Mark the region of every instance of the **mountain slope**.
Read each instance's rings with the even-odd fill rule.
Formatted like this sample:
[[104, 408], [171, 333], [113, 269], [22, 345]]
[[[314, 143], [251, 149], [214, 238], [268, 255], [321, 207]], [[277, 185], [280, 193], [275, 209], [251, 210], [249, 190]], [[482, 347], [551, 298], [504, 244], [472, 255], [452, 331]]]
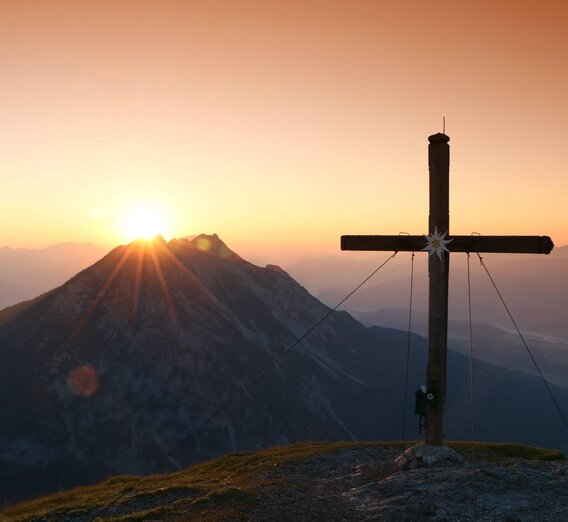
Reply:
[[[0, 380], [2, 420], [0, 430], [0, 471], [7, 496], [91, 482], [114, 473], [156, 471], [181, 466], [219, 453], [305, 439], [346, 439], [371, 436], [376, 430], [367, 420], [379, 416], [383, 407], [371, 398], [386, 391], [392, 379], [379, 378], [381, 373], [390, 374], [388, 348], [377, 344], [364, 327], [345, 314], [335, 314], [304, 343], [303, 350], [291, 353], [268, 378], [263, 379], [189, 441], [178, 447], [204, 420], [326, 313], [327, 309], [277, 267], [258, 268], [241, 259], [214, 236], [200, 237], [190, 242], [183, 240], [120, 247], [5, 323], [0, 330]], [[378, 431], [388, 434], [392, 420], [388, 416]]]
[[[334, 313], [268, 374], [245, 389], [246, 385], [330, 310], [276, 266], [261, 268], [242, 260], [216, 236], [199, 236], [190, 240], [140, 242], [118, 248], [58, 288], [0, 319], [0, 488], [6, 501], [96, 481], [112, 475], [172, 470], [223, 453], [285, 444], [301, 440], [363, 440], [400, 438], [401, 429], [406, 333], [382, 328], [366, 328], [343, 311]], [[567, 440], [539, 380], [478, 362], [478, 435], [489, 440], [503, 439], [549, 446], [562, 446]], [[460, 439], [468, 436], [468, 361], [462, 356], [452, 353], [449, 358], [447, 436]], [[409, 395], [423, 382], [425, 370], [425, 340], [412, 336]], [[417, 436], [412, 403], [408, 402], [406, 436]], [[555, 389], [562, 404], [568, 405], [568, 393]]]

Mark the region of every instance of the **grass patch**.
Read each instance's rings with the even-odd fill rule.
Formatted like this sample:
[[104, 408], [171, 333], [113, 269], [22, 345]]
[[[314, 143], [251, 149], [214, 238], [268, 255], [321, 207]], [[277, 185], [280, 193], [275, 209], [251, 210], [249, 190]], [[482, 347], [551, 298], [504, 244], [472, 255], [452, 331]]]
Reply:
[[127, 484], [137, 480], [139, 476], [131, 475], [119, 475], [121, 476], [116, 476], [112, 477], [106, 481], [106, 484], [110, 485], [119, 484]]
[[496, 462], [513, 459], [522, 459], [532, 461], [565, 461], [566, 457], [560, 450], [510, 443], [491, 443], [481, 442], [473, 444], [470, 442], [448, 442], [448, 446], [465, 455], [471, 456], [475, 446], [475, 454], [477, 459], [489, 462]]
[[207, 495], [196, 499], [193, 503], [196, 505], [202, 505], [211, 502], [224, 502], [228, 500], [233, 500], [239, 497], [243, 497], [243, 491], [239, 488], [233, 486], [229, 486], [213, 491]]
[[[276, 467], [351, 448], [374, 447], [388, 447], [403, 450], [414, 445], [416, 441], [395, 441], [391, 442], [338, 443], [307, 442], [253, 452], [235, 453], [197, 464], [185, 470], [169, 474], [151, 475], [143, 478], [127, 475], [113, 477], [97, 485], [75, 489], [11, 506], [0, 513], [0, 519], [7, 522], [30, 522], [34, 520], [60, 520], [65, 515], [82, 513], [88, 519], [103, 522], [132, 520], [170, 520], [191, 519], [215, 522], [229, 518], [246, 517], [247, 512], [263, 494], [267, 479], [266, 474]], [[564, 455], [558, 450], [506, 443], [480, 443], [475, 444], [476, 460], [495, 462], [519, 458], [527, 460], [565, 460]], [[448, 445], [465, 456], [471, 457], [473, 446], [468, 442], [449, 442]], [[109, 510], [101, 509], [120, 496]]]

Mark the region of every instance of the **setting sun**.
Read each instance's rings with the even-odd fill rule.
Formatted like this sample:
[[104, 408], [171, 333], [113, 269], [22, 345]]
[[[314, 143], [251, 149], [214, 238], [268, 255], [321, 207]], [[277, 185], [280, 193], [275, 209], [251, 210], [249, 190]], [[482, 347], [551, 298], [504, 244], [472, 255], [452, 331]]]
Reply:
[[137, 239], [150, 239], [158, 235], [169, 237], [171, 234], [171, 223], [168, 214], [162, 209], [150, 204], [139, 204], [139, 205], [126, 209], [119, 218], [119, 226], [121, 234], [126, 240], [131, 241]]

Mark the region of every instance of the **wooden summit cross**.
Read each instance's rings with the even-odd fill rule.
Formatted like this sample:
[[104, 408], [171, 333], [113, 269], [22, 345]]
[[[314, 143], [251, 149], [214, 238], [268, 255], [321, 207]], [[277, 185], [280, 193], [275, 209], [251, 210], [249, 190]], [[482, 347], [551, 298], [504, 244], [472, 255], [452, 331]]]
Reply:
[[341, 249], [363, 251], [428, 251], [429, 295], [427, 387], [427, 396], [425, 418], [425, 444], [443, 446], [443, 414], [445, 397], [447, 342], [449, 252], [496, 253], [526, 253], [549, 254], [554, 246], [549, 236], [449, 236], [449, 136], [439, 133], [429, 137], [428, 157], [429, 169], [429, 213], [428, 236], [388, 236], [384, 235], [348, 236], [341, 236]]

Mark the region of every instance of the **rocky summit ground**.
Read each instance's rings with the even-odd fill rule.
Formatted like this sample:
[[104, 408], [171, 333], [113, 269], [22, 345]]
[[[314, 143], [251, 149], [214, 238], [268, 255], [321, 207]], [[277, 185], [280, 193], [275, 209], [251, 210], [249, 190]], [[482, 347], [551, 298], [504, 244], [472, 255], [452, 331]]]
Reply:
[[[11, 521], [163, 520], [236, 521], [409, 521], [435, 520], [460, 521], [568, 521], [568, 465], [560, 452], [509, 444], [480, 444], [476, 446], [476, 464], [444, 465], [400, 471], [394, 461], [408, 445], [403, 443], [304, 443], [285, 447], [222, 457], [174, 474], [143, 477], [116, 477], [98, 485], [65, 492], [11, 507], [0, 513], [0, 520]], [[471, 460], [471, 445], [458, 443], [451, 446]]]
[[446, 466], [400, 471], [392, 463], [401, 451], [396, 448], [374, 447], [343, 448], [338, 454], [327, 454], [293, 463], [267, 474], [267, 479], [276, 480], [276, 486], [268, 489], [269, 495], [248, 514], [247, 520], [328, 520], [349, 521], [490, 520], [517, 521], [568, 520], [568, 467], [566, 462], [529, 461], [519, 458], [506, 459], [491, 464], [484, 462], [478, 466]]

